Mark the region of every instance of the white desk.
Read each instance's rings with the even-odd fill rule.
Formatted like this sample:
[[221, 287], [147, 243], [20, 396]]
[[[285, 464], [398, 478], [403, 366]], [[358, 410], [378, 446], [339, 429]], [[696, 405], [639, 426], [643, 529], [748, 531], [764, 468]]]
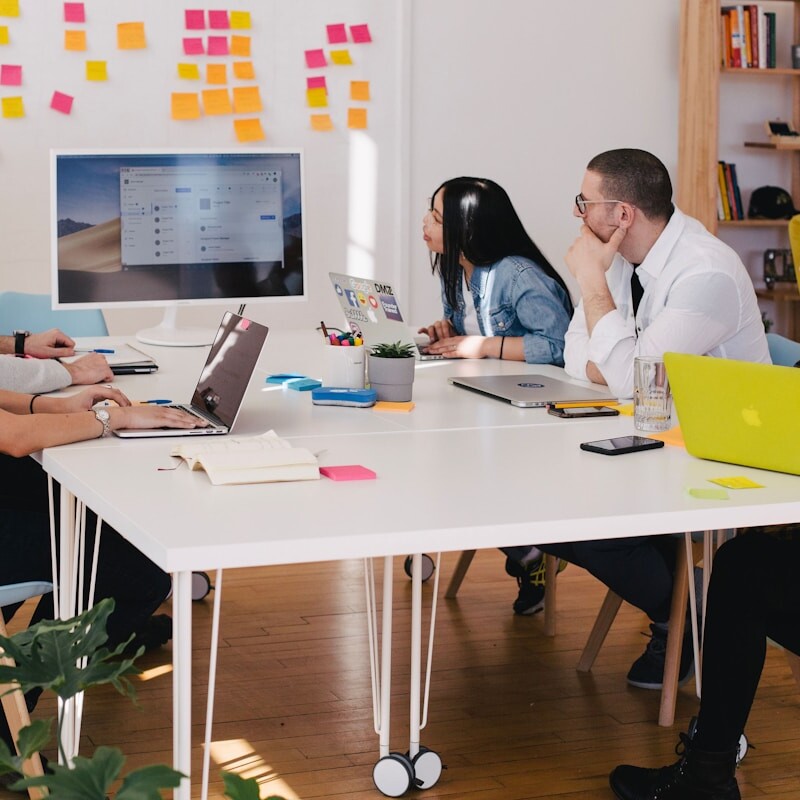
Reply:
[[[45, 450], [42, 465], [67, 491], [83, 501], [163, 569], [174, 573], [175, 766], [190, 774], [191, 611], [190, 586], [191, 570], [305, 562], [562, 541], [800, 521], [800, 478], [696, 460], [677, 447], [613, 458], [580, 451], [579, 442], [632, 432], [632, 419], [559, 420], [538, 409], [521, 410], [447, 385], [444, 375], [453, 370], [536, 372], [554, 369], [486, 361], [420, 365], [414, 391], [419, 408], [408, 415], [381, 414], [373, 411], [312, 406], [308, 394], [283, 390], [263, 392], [261, 381], [252, 387], [238, 433], [256, 433], [271, 428], [320, 454], [320, 464], [362, 464], [376, 471], [379, 480], [343, 484], [327, 481], [224, 487], [213, 487], [202, 472], [156, 470], [172, 462], [168, 454], [174, 440], [96, 441]], [[704, 485], [707, 478], [744, 473], [766, 486], [761, 490], [730, 492], [728, 501], [692, 499], [685, 488]], [[156, 353], [164, 374], [135, 379], [137, 388], [147, 381], [147, 397], [162, 397], [179, 375], [166, 367], [173, 354]], [[283, 347], [283, 362], [267, 351], [265, 372], [299, 371], [298, 361], [312, 356], [297, 343], [297, 360]], [[190, 797], [188, 780], [174, 796]]]

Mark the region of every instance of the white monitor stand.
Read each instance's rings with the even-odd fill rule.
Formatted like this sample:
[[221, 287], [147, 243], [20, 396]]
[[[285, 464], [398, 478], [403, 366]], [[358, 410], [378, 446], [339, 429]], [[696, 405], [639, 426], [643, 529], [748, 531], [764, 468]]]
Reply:
[[144, 329], [136, 333], [137, 340], [146, 344], [162, 346], [185, 347], [204, 346], [212, 344], [216, 331], [211, 329], [178, 327], [177, 322], [177, 305], [165, 307], [163, 318], [157, 326]]

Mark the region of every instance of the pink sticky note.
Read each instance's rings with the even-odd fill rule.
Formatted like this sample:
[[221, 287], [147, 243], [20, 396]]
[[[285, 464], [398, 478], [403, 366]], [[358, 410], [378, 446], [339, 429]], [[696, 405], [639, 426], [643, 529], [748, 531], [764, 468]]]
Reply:
[[329, 44], [347, 43], [347, 36], [345, 24], [331, 24], [326, 26], [328, 39]]
[[376, 473], [369, 469], [360, 465], [344, 465], [342, 466], [327, 466], [319, 468], [320, 473], [332, 480], [337, 481], [370, 480], [376, 478]]
[[350, 32], [354, 43], [368, 43], [373, 42], [368, 24], [350, 25]]
[[185, 26], [187, 30], [199, 30], [206, 29], [204, 11], [200, 9], [187, 9], [185, 12]]
[[327, 61], [323, 49], [315, 49], [313, 50], [305, 50], [305, 57], [307, 68], [318, 68], [327, 66]]
[[85, 8], [83, 2], [64, 2], [64, 21], [70, 23], [85, 23]]
[[71, 112], [74, 97], [57, 91], [54, 91], [51, 100], [50, 107], [58, 112], [69, 115]]
[[201, 55], [205, 52], [202, 38], [196, 37], [185, 37], [183, 41], [184, 54], [189, 55]]
[[15, 65], [3, 64], [0, 68], [0, 85], [11, 86], [18, 86], [22, 84], [22, 65]]
[[230, 27], [229, 23], [228, 10], [211, 10], [208, 12], [209, 16], [209, 27], [212, 29], [227, 29]]
[[325, 76], [313, 76], [307, 78], [307, 89], [322, 88], [327, 89]]
[[207, 51], [209, 55], [229, 55], [228, 39], [224, 36], [207, 36], [208, 43], [207, 46]]

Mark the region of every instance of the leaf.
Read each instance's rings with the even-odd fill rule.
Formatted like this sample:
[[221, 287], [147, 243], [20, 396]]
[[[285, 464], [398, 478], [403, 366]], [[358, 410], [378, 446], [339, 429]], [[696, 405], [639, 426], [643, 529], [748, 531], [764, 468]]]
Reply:
[[[225, 796], [231, 798], [231, 800], [259, 800], [259, 787], [255, 778], [245, 779], [235, 773], [223, 771], [222, 776], [225, 788]], [[274, 800], [280, 800], [279, 797]]]
[[120, 789], [115, 796], [115, 800], [158, 800], [162, 797], [160, 789], [165, 788], [175, 788], [179, 786], [184, 775], [164, 765], [153, 765], [136, 770], [128, 774], [125, 778]]
[[50, 763], [51, 774], [47, 774], [33, 778], [27, 778], [14, 785], [20, 789], [36, 786], [43, 786], [48, 788], [51, 800], [105, 800], [109, 789], [118, 776], [124, 763], [125, 759], [121, 752], [116, 748], [100, 746], [91, 758], [76, 756], [72, 768]]
[[17, 744], [22, 761], [29, 759], [34, 753], [40, 752], [49, 742], [51, 738], [52, 719], [38, 720], [23, 728], [19, 732]]

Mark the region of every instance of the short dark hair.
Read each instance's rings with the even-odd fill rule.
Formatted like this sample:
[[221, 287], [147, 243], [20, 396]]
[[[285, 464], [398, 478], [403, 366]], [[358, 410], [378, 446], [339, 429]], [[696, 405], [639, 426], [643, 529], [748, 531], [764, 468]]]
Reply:
[[592, 158], [587, 166], [587, 170], [598, 173], [602, 179], [602, 191], [607, 198], [628, 202], [642, 211], [648, 218], [656, 220], [668, 220], [673, 212], [672, 195], [672, 186], [668, 171], [662, 162], [654, 154], [638, 149], [625, 148], [606, 151]]

